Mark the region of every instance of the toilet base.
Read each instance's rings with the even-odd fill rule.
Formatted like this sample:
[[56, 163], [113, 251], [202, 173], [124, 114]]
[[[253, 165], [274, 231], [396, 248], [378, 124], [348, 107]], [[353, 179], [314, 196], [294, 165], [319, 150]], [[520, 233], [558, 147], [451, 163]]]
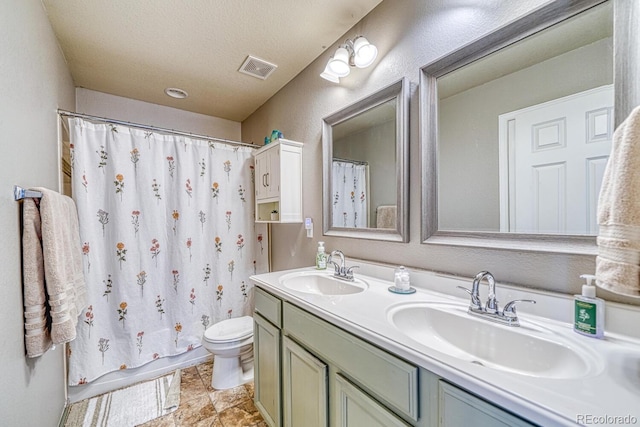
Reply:
[[214, 389], [221, 390], [233, 388], [244, 384], [253, 380], [254, 375], [253, 362], [253, 346], [251, 345], [248, 349], [241, 353], [240, 356], [230, 357], [226, 357], [218, 355], [214, 355], [212, 380], [211, 384]]

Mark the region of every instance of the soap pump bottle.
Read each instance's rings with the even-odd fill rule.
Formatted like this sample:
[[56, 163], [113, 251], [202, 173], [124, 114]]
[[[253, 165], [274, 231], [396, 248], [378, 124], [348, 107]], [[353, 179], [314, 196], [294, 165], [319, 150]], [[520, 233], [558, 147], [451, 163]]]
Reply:
[[325, 242], [319, 241], [318, 243], [318, 247], [316, 257], [316, 269], [321, 270], [325, 270], [327, 267], [327, 256], [325, 252], [324, 243]]
[[574, 330], [578, 333], [587, 336], [600, 339], [604, 337], [604, 300], [596, 297], [596, 289], [593, 283], [596, 276], [585, 274], [579, 277], [586, 279], [586, 283], [582, 286], [582, 295], [575, 295], [574, 310]]
[[399, 266], [401, 267], [396, 268], [394, 272], [394, 283], [396, 291], [405, 292], [410, 292], [410, 275], [409, 270], [403, 266]]

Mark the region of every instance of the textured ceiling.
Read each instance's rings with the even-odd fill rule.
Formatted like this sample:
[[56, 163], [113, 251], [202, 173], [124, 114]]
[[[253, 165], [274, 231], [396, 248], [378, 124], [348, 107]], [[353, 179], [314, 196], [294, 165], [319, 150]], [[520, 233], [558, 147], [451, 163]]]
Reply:
[[[116, 95], [237, 121], [242, 121], [339, 39], [382, 0], [76, 0], [42, 0], [69, 67], [76, 86]], [[265, 81], [237, 71], [249, 54], [279, 66]], [[166, 87], [180, 87], [189, 93], [188, 99], [176, 100], [163, 94]]]

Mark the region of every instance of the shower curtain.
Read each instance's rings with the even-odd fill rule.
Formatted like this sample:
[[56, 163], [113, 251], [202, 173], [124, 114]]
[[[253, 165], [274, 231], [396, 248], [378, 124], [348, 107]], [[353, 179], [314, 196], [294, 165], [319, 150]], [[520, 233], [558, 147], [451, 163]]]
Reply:
[[332, 222], [332, 227], [363, 228], [368, 227], [367, 165], [335, 160], [333, 160], [332, 167], [332, 191], [333, 199]]
[[266, 262], [263, 234], [255, 232], [253, 217], [253, 171], [252, 148], [157, 133], [111, 124], [97, 124], [76, 118], [70, 120], [72, 179], [74, 198], [78, 209], [85, 275], [88, 291], [88, 308], [81, 315], [77, 330], [77, 339], [69, 345], [69, 385], [79, 385], [87, 383], [110, 371], [138, 367], [158, 358], [184, 353], [199, 346], [204, 330], [210, 325], [223, 319], [250, 314], [249, 292], [251, 285], [248, 277]]

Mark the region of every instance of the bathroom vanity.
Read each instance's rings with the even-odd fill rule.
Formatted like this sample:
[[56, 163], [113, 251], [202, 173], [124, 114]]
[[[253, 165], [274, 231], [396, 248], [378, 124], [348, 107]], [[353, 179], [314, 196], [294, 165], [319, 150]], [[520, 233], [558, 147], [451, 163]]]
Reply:
[[[270, 426], [451, 426], [456, 425], [497, 426], [566, 425], [587, 424], [596, 417], [640, 417], [640, 342], [635, 338], [609, 333], [606, 340], [595, 340], [575, 335], [568, 323], [544, 317], [546, 313], [570, 305], [570, 299], [538, 293], [526, 292], [539, 303], [520, 315], [522, 327], [514, 327], [495, 324], [467, 315], [468, 298], [457, 296], [456, 285], [469, 286], [470, 280], [422, 272], [411, 275], [418, 292], [410, 295], [388, 293], [394, 268], [360, 264], [362, 272], [353, 283], [333, 279], [331, 270], [321, 272], [308, 268], [252, 276], [255, 287], [254, 340], [255, 368], [255, 403]], [[522, 297], [519, 290], [498, 285], [498, 296], [501, 301]], [[631, 310], [631, 317], [640, 315], [637, 310]]]

